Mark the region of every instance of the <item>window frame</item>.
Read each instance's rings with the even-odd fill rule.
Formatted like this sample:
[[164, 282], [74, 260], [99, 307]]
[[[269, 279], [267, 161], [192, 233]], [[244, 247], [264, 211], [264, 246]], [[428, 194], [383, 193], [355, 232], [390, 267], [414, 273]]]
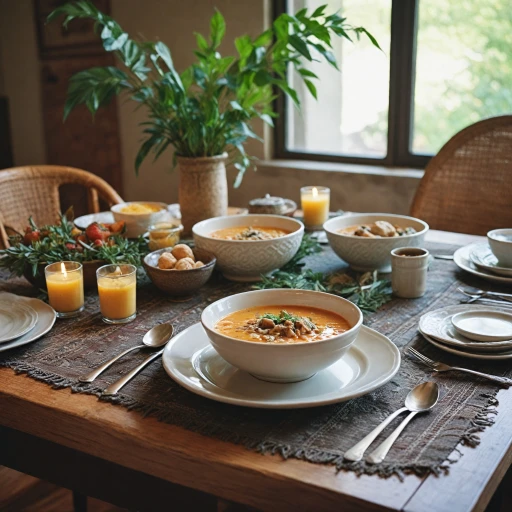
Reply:
[[[424, 168], [433, 155], [416, 154], [411, 152], [411, 145], [414, 109], [414, 89], [416, 42], [418, 10], [418, 0], [392, 0], [391, 23], [390, 68], [388, 127], [388, 138], [387, 153], [384, 158], [374, 158], [332, 154], [326, 154], [292, 150], [286, 148], [286, 133], [287, 111], [289, 105], [282, 93], [277, 93], [275, 107], [278, 117], [275, 122], [274, 139], [274, 153], [276, 158], [283, 159], [311, 160], [390, 167]], [[288, 0], [274, 0], [273, 20], [287, 10]]]

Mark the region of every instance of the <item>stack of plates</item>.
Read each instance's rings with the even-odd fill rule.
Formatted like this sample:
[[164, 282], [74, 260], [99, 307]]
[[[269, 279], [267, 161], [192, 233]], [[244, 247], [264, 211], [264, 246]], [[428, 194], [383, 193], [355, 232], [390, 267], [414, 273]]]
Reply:
[[37, 299], [17, 296], [13, 294], [2, 292], [0, 295], [0, 352], [29, 343], [38, 339], [49, 331], [52, 327], [56, 318], [56, 313], [51, 307], [42, 301]]
[[512, 268], [508, 268], [499, 266], [497, 258], [495, 257], [487, 243], [473, 243], [457, 250], [454, 254], [454, 261], [461, 269], [490, 281], [503, 283], [512, 285]]
[[509, 309], [474, 305], [456, 305], [432, 311], [422, 316], [419, 323], [419, 331], [429, 343], [444, 351], [469, 358], [493, 360], [512, 359], [512, 315]]

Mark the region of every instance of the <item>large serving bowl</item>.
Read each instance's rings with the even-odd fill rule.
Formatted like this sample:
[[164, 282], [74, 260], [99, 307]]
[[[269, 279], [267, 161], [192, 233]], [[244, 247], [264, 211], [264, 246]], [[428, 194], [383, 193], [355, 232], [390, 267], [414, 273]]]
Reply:
[[[286, 289], [272, 289], [247, 292], [223, 298], [205, 308], [201, 317], [201, 321], [213, 347], [225, 360], [234, 366], [250, 373], [260, 379], [275, 382], [295, 382], [307, 379], [319, 371], [333, 364], [345, 354], [356, 338], [363, 320], [362, 314], [358, 307], [346, 299], [322, 292]], [[269, 342], [268, 343], [245, 341], [229, 337], [218, 332], [215, 328], [216, 323], [230, 313], [251, 307], [272, 305], [295, 306], [309, 306], [334, 312], [344, 317], [351, 327], [346, 332], [328, 339], [319, 341], [285, 344]]]
[[[249, 282], [261, 280], [261, 275], [277, 269], [289, 262], [296, 253], [300, 245], [304, 231], [304, 227], [302, 223], [294, 219], [282, 216], [257, 214], [217, 217], [199, 222], [193, 226], [193, 236], [196, 247], [212, 252], [217, 257], [217, 265], [227, 279], [236, 281]], [[291, 231], [288, 235], [268, 240], [223, 240], [211, 237], [212, 232], [222, 229], [239, 226], [264, 227], [271, 227]]]
[[[371, 214], [352, 214], [333, 218], [324, 223], [323, 227], [327, 235], [329, 243], [336, 254], [354, 269], [360, 271], [367, 271], [378, 270], [382, 272], [391, 272], [391, 250], [403, 247], [420, 247], [424, 245], [425, 236], [429, 228], [428, 224], [419, 219], [402, 215], [373, 213]], [[403, 227], [413, 227], [417, 233], [397, 237], [367, 238], [338, 233], [341, 229], [356, 225], [362, 225], [376, 222], [382, 220]]]
[[158, 260], [162, 253], [166, 252], [170, 252], [172, 248], [164, 248], [152, 252], [146, 255], [143, 261], [143, 265], [148, 276], [157, 288], [169, 295], [180, 297], [189, 297], [199, 290], [208, 280], [211, 276], [216, 262], [216, 258], [212, 253], [205, 250], [197, 249], [193, 249], [195, 259], [204, 263], [202, 267], [185, 270], [172, 270], [160, 269], [158, 266]]
[[[147, 232], [150, 226], [159, 222], [168, 217], [167, 205], [165, 203], [145, 201], [136, 201], [132, 202], [121, 203], [111, 207], [111, 211], [116, 222], [123, 221], [126, 223], [126, 236], [129, 238], [136, 238]], [[144, 213], [136, 213], [122, 210], [124, 210], [135, 204], [141, 204], [148, 205], [154, 208], [155, 211]]]

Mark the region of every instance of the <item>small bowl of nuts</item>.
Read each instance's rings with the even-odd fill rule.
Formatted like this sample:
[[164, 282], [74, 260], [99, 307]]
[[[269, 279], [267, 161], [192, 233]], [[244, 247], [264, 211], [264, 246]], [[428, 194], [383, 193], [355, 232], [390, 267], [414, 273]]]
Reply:
[[147, 274], [156, 287], [168, 294], [174, 296], [190, 296], [208, 281], [213, 271], [216, 261], [215, 256], [208, 251], [201, 249], [193, 249], [185, 244], [178, 244], [173, 247], [156, 250], [145, 256], [143, 263]]

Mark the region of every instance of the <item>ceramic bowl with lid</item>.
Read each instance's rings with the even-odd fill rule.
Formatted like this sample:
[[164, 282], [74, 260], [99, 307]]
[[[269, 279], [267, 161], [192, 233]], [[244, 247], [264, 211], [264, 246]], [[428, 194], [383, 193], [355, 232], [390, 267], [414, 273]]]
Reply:
[[292, 216], [297, 209], [297, 205], [293, 200], [267, 195], [262, 198], [258, 198], [254, 199], [249, 202], [249, 213], [254, 214], [270, 214], [277, 215]]

